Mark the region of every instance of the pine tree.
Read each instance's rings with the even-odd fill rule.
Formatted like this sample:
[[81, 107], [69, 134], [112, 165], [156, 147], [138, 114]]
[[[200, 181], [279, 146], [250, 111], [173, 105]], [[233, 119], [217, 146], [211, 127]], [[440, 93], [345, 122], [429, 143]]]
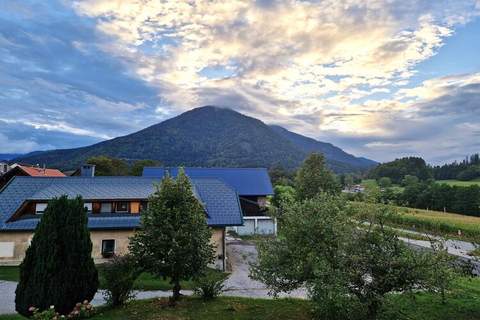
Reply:
[[325, 166], [325, 159], [323, 155], [318, 153], [312, 153], [304, 162], [298, 170], [295, 180], [295, 185], [297, 193], [297, 197], [301, 200], [310, 199], [321, 193], [335, 194], [340, 192], [340, 185], [336, 180], [334, 174]]
[[56, 311], [62, 314], [68, 314], [74, 307], [76, 303], [92, 299], [98, 288], [98, 274], [91, 255], [92, 244], [87, 226], [87, 217], [83, 200], [79, 197], [70, 201], [65, 195], [57, 199], [50, 201], [35, 231], [31, 244], [27, 250], [26, 255], [20, 267], [20, 280], [16, 290], [16, 296], [15, 300], [17, 312], [25, 316], [30, 316], [29, 308], [33, 306], [42, 310], [55, 306]]
[[191, 279], [202, 274], [205, 270], [208, 264], [212, 262], [214, 257], [212, 244], [210, 244], [211, 232], [207, 225], [205, 211], [202, 205], [194, 196], [190, 182], [184, 171], [180, 170], [176, 180], [168, 176], [164, 178], [154, 194], [150, 197], [148, 208], [142, 215], [140, 229], [130, 241], [130, 251], [146, 271], [158, 277], [171, 279], [173, 295], [172, 302], [178, 301], [180, 295], [180, 281]]

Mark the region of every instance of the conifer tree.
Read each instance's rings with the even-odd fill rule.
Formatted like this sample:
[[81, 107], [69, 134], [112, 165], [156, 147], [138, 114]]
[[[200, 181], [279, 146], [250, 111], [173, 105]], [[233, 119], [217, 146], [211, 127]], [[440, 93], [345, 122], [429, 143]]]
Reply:
[[98, 274], [91, 255], [92, 249], [92, 244], [87, 224], [87, 217], [83, 200], [79, 197], [70, 201], [65, 195], [57, 199], [50, 201], [35, 231], [31, 244], [27, 250], [26, 255], [20, 267], [20, 280], [16, 290], [16, 296], [15, 300], [17, 312], [25, 316], [30, 316], [29, 308], [33, 306], [42, 310], [46, 309], [53, 305], [58, 313], [67, 314], [72, 311], [76, 303], [92, 299], [98, 288]]

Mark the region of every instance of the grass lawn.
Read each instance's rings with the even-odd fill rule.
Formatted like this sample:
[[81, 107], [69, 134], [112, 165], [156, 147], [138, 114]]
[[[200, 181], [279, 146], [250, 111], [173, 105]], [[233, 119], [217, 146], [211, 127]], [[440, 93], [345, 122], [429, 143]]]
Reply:
[[438, 180], [435, 182], [442, 184], [447, 184], [451, 186], [462, 186], [479, 185], [480, 187], [480, 178], [475, 179], [470, 181], [450, 180]]
[[0, 266], [0, 280], [11, 281], [18, 281], [19, 277], [19, 267], [17, 266]]
[[[186, 319], [195, 320], [206, 320], [233, 319], [237, 320], [258, 319], [265, 319], [269, 320], [280, 319], [284, 320], [293, 319], [303, 320], [312, 319], [310, 302], [304, 300], [288, 299], [271, 300], [228, 297], [222, 297], [210, 302], [205, 302], [198, 298], [185, 297], [176, 308], [167, 307], [167, 299], [157, 299], [132, 302], [125, 307], [116, 309], [101, 308], [96, 316], [90, 319], [97, 320], [123, 319], [140, 320], [182, 320]], [[447, 304], [442, 304], [439, 296], [428, 293], [416, 293], [413, 300], [411, 296], [395, 294], [388, 297], [388, 302], [383, 313], [378, 319], [393, 319], [393, 314], [399, 312], [404, 316], [400, 319], [423, 320], [469, 320], [480, 319], [480, 279], [460, 278], [455, 285], [455, 289], [447, 294]], [[19, 316], [0, 316], [0, 320], [15, 320], [24, 319]]]
[[[147, 273], [142, 273], [136, 281], [133, 287], [138, 290], [171, 290], [171, 286], [168, 279], [166, 280], [154, 278], [151, 274]], [[19, 266], [0, 266], [0, 280], [14, 281], [18, 281], [19, 277]], [[182, 289], [193, 289], [193, 281], [183, 281], [181, 283]], [[100, 288], [104, 287], [103, 283], [104, 279], [102, 274], [102, 270], [101, 266], [97, 266], [99, 272]], [[212, 270], [208, 272], [213, 272], [216, 273], [221, 271]], [[228, 275], [224, 272], [225, 277]]]

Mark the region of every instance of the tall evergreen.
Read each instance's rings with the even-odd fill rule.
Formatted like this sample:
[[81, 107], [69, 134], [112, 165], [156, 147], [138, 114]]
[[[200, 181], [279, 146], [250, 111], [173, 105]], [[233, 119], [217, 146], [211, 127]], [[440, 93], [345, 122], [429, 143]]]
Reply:
[[213, 247], [210, 243], [211, 231], [207, 225], [205, 210], [202, 205], [193, 194], [191, 185], [183, 170], [180, 170], [176, 180], [169, 177], [165, 177], [155, 193], [150, 197], [148, 209], [142, 213], [141, 228], [130, 241], [130, 251], [145, 270], [158, 277], [170, 278], [173, 289], [172, 301], [176, 301], [180, 296], [180, 281], [191, 279], [202, 274], [205, 270], [208, 264], [212, 262], [214, 257]]
[[98, 288], [98, 274], [91, 255], [92, 249], [92, 244], [87, 226], [87, 217], [83, 200], [79, 197], [70, 201], [65, 195], [57, 199], [50, 201], [35, 231], [31, 244], [27, 250], [26, 255], [20, 267], [20, 280], [16, 290], [16, 296], [15, 300], [17, 312], [25, 316], [31, 315], [28, 309], [33, 306], [42, 310], [54, 305], [56, 310], [62, 314], [66, 314], [73, 310], [76, 303], [92, 299]]
[[300, 200], [310, 199], [321, 193], [335, 194], [340, 192], [340, 185], [336, 180], [335, 176], [326, 166], [323, 154], [317, 153], [313, 153], [303, 162], [302, 166], [298, 169], [295, 181], [297, 196]]

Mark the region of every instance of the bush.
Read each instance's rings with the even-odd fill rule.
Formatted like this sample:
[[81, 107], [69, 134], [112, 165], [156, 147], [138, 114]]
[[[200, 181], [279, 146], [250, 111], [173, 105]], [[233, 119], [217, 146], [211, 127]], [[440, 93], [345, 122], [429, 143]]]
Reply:
[[134, 297], [133, 290], [133, 284], [140, 274], [141, 272], [137, 267], [132, 256], [128, 255], [123, 256], [115, 256], [107, 263], [103, 267], [103, 273], [105, 280], [105, 291], [104, 295], [108, 303], [113, 306], [117, 306], [122, 305], [130, 299]]
[[195, 288], [194, 291], [195, 294], [201, 297], [206, 301], [211, 300], [219, 296], [224, 290], [224, 281], [225, 279], [223, 275], [217, 272], [208, 272], [205, 276], [198, 278], [194, 283]]
[[17, 286], [15, 300], [17, 312], [24, 316], [31, 316], [30, 307], [34, 306], [42, 310], [47, 310], [52, 304], [60, 314], [67, 314], [71, 312], [78, 301], [91, 300], [94, 296], [98, 287], [98, 274], [93, 260], [91, 256], [92, 244], [87, 224], [87, 216], [83, 200], [79, 197], [75, 199], [68, 199], [66, 195], [49, 202], [47, 207], [35, 231], [32, 241], [20, 266], [20, 279]]

